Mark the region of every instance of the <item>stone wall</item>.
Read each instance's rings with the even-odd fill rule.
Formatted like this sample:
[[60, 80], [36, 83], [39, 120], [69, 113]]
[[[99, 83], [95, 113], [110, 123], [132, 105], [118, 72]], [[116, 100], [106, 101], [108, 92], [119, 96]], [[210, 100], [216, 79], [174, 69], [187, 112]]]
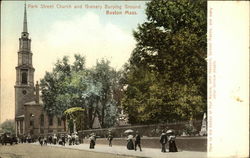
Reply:
[[[186, 151], [195, 151], [206, 152], [207, 150], [207, 137], [177, 137], [176, 140], [176, 145], [179, 151], [185, 150]], [[161, 145], [159, 141], [159, 137], [142, 137], [141, 143], [142, 147], [142, 149], [145, 148], [158, 148], [160, 152], [161, 148]], [[126, 145], [127, 141], [126, 138], [114, 138], [113, 142], [111, 143], [114, 145], [120, 145], [125, 147], [126, 149]], [[98, 144], [106, 144], [108, 147], [108, 140], [104, 138], [97, 138], [96, 144], [98, 147]], [[89, 143], [89, 141], [88, 139], [84, 139], [84, 143]]]

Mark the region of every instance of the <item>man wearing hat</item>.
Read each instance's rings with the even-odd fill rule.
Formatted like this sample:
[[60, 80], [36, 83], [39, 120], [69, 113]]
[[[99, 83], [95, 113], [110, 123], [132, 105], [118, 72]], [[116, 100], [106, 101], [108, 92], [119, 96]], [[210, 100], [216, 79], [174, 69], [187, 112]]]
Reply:
[[160, 137], [160, 142], [162, 146], [161, 152], [166, 152], [166, 147], [167, 139], [167, 135], [165, 131], [166, 130], [162, 130], [162, 133]]
[[94, 149], [95, 145], [96, 138], [95, 133], [92, 133], [90, 137], [90, 147], [88, 148], [93, 149]]
[[111, 132], [109, 132], [108, 138], [107, 138], [109, 142], [109, 146], [112, 147], [113, 134], [112, 136]]
[[141, 151], [142, 151], [141, 146], [141, 137], [138, 131], [136, 131], [135, 142], [135, 152], [137, 149], [137, 144], [140, 150]]

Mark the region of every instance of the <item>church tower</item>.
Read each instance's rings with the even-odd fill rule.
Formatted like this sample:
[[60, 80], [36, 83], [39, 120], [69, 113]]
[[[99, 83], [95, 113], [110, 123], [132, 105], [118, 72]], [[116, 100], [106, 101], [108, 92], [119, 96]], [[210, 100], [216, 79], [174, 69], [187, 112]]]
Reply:
[[16, 82], [14, 87], [15, 89], [15, 116], [16, 118], [22, 116], [20, 115], [24, 115], [24, 103], [29, 102], [34, 100], [34, 73], [35, 69], [33, 68], [32, 61], [31, 42], [31, 38], [30, 40], [27, 25], [27, 20], [26, 5], [25, 3], [24, 11], [23, 30], [21, 34], [21, 38], [19, 38], [19, 39], [18, 62], [16, 68]]

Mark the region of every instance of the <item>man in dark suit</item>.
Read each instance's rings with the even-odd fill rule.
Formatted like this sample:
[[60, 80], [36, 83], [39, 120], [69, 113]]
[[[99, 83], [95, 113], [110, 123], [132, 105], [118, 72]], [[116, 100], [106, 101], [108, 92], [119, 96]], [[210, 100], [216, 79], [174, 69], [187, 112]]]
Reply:
[[161, 152], [166, 152], [166, 147], [167, 139], [167, 135], [165, 131], [166, 130], [162, 130], [162, 133], [160, 137], [160, 142], [162, 146]]
[[140, 150], [141, 151], [142, 151], [141, 146], [141, 137], [139, 133], [137, 132], [139, 131], [136, 131], [135, 142], [135, 152], [137, 149], [137, 144]]
[[111, 133], [110, 132], [108, 136], [109, 146], [112, 147], [112, 143], [113, 137]]

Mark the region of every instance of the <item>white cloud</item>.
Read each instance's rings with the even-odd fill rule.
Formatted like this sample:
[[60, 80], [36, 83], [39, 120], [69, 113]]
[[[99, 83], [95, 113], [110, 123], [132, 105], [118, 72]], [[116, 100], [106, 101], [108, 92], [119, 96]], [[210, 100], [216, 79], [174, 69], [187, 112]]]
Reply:
[[49, 50], [45, 53], [39, 53], [38, 56], [42, 55], [46, 58], [49, 55], [51, 59], [55, 60], [61, 56], [66, 55], [72, 56], [76, 53], [80, 53], [86, 56], [86, 62], [87, 66], [91, 66], [95, 65], [97, 59], [104, 58], [108, 58], [111, 62], [111, 66], [116, 68], [120, 68], [128, 59], [132, 51], [135, 46], [135, 42], [132, 36], [132, 32], [126, 32], [113, 23], [101, 23], [98, 15], [91, 12], [88, 12], [86, 15], [80, 16], [75, 17], [70, 20], [66, 21], [58, 21], [53, 24], [47, 36], [47, 40], [43, 41], [44, 45], [40, 46]]

